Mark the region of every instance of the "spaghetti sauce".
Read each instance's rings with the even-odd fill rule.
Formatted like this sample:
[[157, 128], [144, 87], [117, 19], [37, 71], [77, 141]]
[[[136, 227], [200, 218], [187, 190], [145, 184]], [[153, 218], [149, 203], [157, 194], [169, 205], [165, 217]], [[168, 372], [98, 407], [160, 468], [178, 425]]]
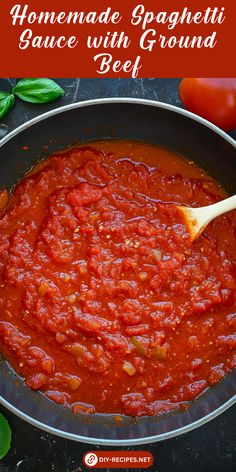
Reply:
[[7, 205], [0, 213], [0, 339], [1, 351], [30, 388], [41, 391], [51, 400], [72, 408], [73, 412], [126, 414], [131, 416], [154, 415], [185, 407], [204, 390], [221, 380], [236, 364], [235, 252], [236, 217], [234, 212], [223, 215], [212, 222], [195, 242], [191, 243], [184, 223], [174, 204], [184, 204], [197, 207], [214, 203], [226, 196], [225, 192], [201, 169], [169, 151], [145, 143], [110, 140], [83, 145], [53, 155], [34, 168], [13, 191]]

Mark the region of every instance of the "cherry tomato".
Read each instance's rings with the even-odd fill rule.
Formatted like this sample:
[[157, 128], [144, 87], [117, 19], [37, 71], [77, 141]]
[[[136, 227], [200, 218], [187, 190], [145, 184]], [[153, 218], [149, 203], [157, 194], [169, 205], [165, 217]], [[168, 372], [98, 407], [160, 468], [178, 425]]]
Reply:
[[179, 91], [180, 97], [185, 107], [189, 110], [212, 122], [225, 131], [231, 130], [236, 127], [236, 78], [183, 78], [180, 84]]

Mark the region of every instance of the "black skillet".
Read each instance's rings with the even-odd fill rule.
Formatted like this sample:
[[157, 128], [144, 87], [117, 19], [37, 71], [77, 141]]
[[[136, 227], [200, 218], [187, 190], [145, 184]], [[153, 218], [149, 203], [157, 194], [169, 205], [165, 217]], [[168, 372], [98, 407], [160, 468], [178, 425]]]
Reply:
[[[210, 123], [188, 112], [166, 104], [146, 100], [114, 98], [84, 102], [55, 109], [30, 121], [16, 129], [0, 141], [0, 188], [10, 188], [41, 158], [55, 151], [77, 143], [105, 138], [135, 139], [153, 143], [163, 146], [183, 155], [199, 164], [231, 194], [236, 193], [236, 145], [234, 140]], [[111, 415], [73, 415], [70, 410], [59, 406], [47, 399], [40, 393], [31, 391], [15, 373], [6, 361], [0, 358], [0, 402], [7, 408], [33, 425], [57, 435], [74, 440], [105, 445], [126, 445], [147, 443], [162, 440], [184, 433], [201, 425], [223, 412], [236, 401], [236, 368], [218, 384], [199, 397], [187, 411], [168, 414], [158, 418], [146, 417], [137, 419], [125, 417], [123, 423], [116, 424]], [[23, 150], [24, 146], [28, 146], [28, 150]]]

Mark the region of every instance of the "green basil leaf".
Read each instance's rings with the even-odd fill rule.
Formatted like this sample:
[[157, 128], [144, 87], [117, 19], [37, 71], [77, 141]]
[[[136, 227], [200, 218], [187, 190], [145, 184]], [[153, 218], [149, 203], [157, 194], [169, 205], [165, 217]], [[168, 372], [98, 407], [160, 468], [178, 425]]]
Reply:
[[44, 103], [52, 101], [60, 97], [64, 94], [64, 90], [55, 82], [51, 79], [45, 78], [33, 78], [29, 79], [21, 79], [11, 91], [21, 99], [27, 102], [34, 103]]
[[0, 100], [1, 100], [8, 96], [9, 94], [9, 93], [4, 91], [0, 91]]
[[2, 118], [9, 110], [14, 104], [15, 100], [14, 95], [10, 94], [9, 93], [0, 91], [0, 118]]
[[0, 416], [0, 459], [2, 459], [8, 452], [10, 448], [11, 442], [11, 436], [12, 436], [10, 427], [7, 421], [1, 413]]

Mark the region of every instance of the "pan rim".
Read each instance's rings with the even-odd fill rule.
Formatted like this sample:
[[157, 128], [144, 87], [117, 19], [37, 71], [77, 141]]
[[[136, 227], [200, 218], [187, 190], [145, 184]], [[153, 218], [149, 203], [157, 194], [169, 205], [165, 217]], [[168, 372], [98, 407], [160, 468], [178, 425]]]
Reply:
[[95, 105], [108, 104], [131, 104], [144, 105], [152, 107], [162, 108], [185, 116], [211, 129], [231, 144], [236, 149], [236, 140], [218, 127], [209, 121], [189, 111], [174, 105], [168, 104], [164, 102], [145, 99], [122, 97], [110, 97], [108, 98], [92, 99], [65, 105], [53, 109], [39, 115], [29, 120], [8, 133], [7, 135], [0, 139], [0, 148], [11, 139], [22, 131], [32, 126], [37, 123], [53, 116], [67, 111], [73, 109]]
[[67, 439], [87, 444], [113, 446], [133, 446], [158, 442], [176, 437], [191, 431], [200, 427], [212, 420], [224, 412], [236, 403], [236, 394], [222, 405], [212, 412], [196, 421], [185, 426], [166, 433], [159, 434], [136, 439], [121, 439], [123, 440], [94, 438], [78, 435], [60, 430], [34, 419], [12, 405], [0, 396], [0, 404], [2, 405], [12, 413], [33, 426], [48, 433]]
[[[75, 441], [89, 444], [113, 446], [132, 446], [157, 442], [179, 436], [195, 429], [205, 424], [218, 416], [225, 411], [236, 402], [236, 393], [221, 406], [207, 415], [183, 427], [161, 434], [134, 439], [124, 439], [120, 440], [114, 439], [105, 439], [83, 436], [57, 429], [39, 421], [31, 417], [17, 408], [0, 396], [0, 403], [7, 409], [20, 418], [32, 425], [48, 433]], [[44, 120], [53, 116], [73, 109], [96, 105], [125, 104], [133, 104], [161, 108], [174, 112], [187, 117], [203, 125], [213, 131], [229, 143], [236, 149], [236, 141], [230, 136], [212, 123], [193, 113], [173, 105], [158, 101], [144, 99], [124, 97], [112, 97], [108, 98], [93, 99], [74, 103], [55, 108], [45, 113], [39, 115], [24, 123], [10, 132], [0, 140], [0, 148], [14, 137], [26, 129]]]

